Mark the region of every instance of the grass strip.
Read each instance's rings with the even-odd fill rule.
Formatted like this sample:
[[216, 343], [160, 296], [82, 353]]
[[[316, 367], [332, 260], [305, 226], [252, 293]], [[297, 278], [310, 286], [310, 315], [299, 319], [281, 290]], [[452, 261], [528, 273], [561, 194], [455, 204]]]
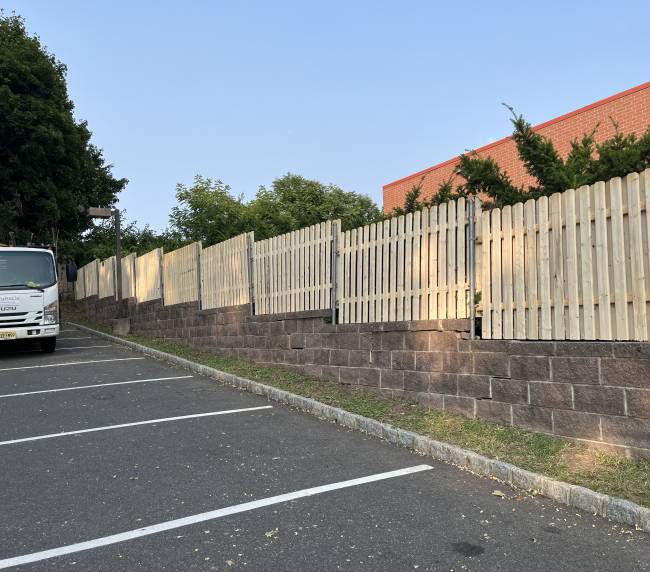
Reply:
[[[471, 419], [439, 411], [429, 410], [413, 402], [391, 399], [372, 392], [292, 372], [279, 367], [268, 366], [237, 358], [218, 356], [203, 350], [196, 349], [183, 342], [129, 334], [125, 339], [239, 376], [307, 397], [441, 441], [462, 447], [479, 453], [555, 479], [582, 486], [605, 494], [630, 500], [650, 508], [650, 461], [633, 460], [592, 449], [585, 445], [559, 437], [499, 425], [479, 419]], [[111, 333], [106, 325], [91, 322], [77, 311], [68, 310], [66, 318], [104, 332]]]

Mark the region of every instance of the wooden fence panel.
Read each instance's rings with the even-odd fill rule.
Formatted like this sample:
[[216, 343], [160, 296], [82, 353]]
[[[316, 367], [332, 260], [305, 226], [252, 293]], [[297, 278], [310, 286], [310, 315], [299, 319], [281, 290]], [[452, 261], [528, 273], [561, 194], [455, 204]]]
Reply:
[[157, 248], [141, 256], [136, 259], [136, 296], [139, 303], [162, 298], [162, 259], [163, 253], [162, 248]]
[[466, 267], [467, 203], [463, 200], [433, 207], [342, 233], [339, 283], [339, 322], [354, 323], [430, 319], [450, 317], [465, 318], [469, 316], [469, 298], [468, 271]]
[[131, 298], [136, 296], [136, 284], [135, 286], [136, 274], [135, 265], [137, 256], [133, 253], [124, 256], [121, 260], [121, 269], [122, 273], [121, 277], [122, 287], [122, 298], [125, 299]]
[[199, 301], [199, 278], [198, 273], [201, 248], [201, 242], [196, 242], [163, 255], [163, 283], [164, 287], [163, 300], [166, 306], [195, 301]]
[[650, 219], [647, 212], [650, 199], [650, 169], [619, 178], [529, 201], [523, 204], [482, 213], [477, 247], [481, 254], [482, 338], [493, 339], [647, 340], [649, 336], [650, 270]]
[[[331, 246], [334, 224], [332, 220], [255, 243], [254, 248], [254, 266], [255, 314], [266, 314], [325, 309], [331, 308]], [[337, 229], [340, 229], [340, 221], [334, 221]]]
[[115, 275], [115, 256], [111, 256], [106, 260], [99, 262], [98, 270], [99, 274], [98, 297], [99, 298], [115, 297], [116, 292]]
[[98, 294], [98, 285], [99, 275], [98, 271], [99, 267], [99, 261], [96, 259], [84, 266], [83, 278], [84, 277], [84, 297], [97, 296]]
[[255, 238], [252, 232], [235, 237], [202, 250], [200, 259], [201, 269], [201, 305], [202, 309], [217, 308], [250, 303], [249, 254], [249, 246]]
[[75, 287], [74, 291], [76, 300], [80, 300], [86, 297], [85, 292], [85, 285], [84, 278], [85, 266], [78, 269], [77, 275], [77, 279], [75, 283]]

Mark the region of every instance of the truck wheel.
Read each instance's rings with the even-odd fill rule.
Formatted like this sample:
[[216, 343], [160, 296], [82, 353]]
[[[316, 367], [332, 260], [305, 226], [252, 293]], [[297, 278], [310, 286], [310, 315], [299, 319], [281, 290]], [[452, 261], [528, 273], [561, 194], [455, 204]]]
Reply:
[[41, 350], [45, 353], [51, 353], [55, 351], [56, 345], [56, 337], [52, 337], [50, 338], [46, 338], [42, 340], [41, 339], [40, 345], [41, 343]]

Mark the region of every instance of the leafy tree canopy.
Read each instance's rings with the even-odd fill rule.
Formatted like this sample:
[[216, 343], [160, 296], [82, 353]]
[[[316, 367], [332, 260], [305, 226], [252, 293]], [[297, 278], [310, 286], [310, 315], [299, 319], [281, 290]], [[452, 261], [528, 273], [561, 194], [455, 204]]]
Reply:
[[63, 238], [77, 238], [91, 223], [77, 212], [77, 206], [107, 206], [115, 202], [117, 195], [128, 182], [124, 179], [115, 179], [100, 150], [90, 142], [91, 134], [85, 121], [76, 121], [73, 115], [73, 104], [67, 93], [65, 65], [45, 48], [38, 37], [28, 35], [23, 18], [14, 15], [6, 16], [0, 12], [0, 189], [2, 204], [0, 211], [0, 240], [7, 240], [9, 232], [15, 232], [17, 240], [26, 241], [34, 234], [34, 240], [52, 242], [58, 234]]
[[171, 230], [183, 240], [193, 241], [201, 240], [207, 245], [216, 243], [245, 232], [255, 231], [256, 239], [260, 240], [302, 228], [328, 220], [340, 218], [344, 229], [353, 228], [381, 219], [383, 215], [371, 199], [357, 193], [345, 191], [336, 185], [325, 185], [320, 182], [289, 173], [273, 182], [270, 188], [260, 187], [254, 199], [247, 203], [242, 196], [233, 196], [230, 188], [222, 182], [198, 176], [191, 187], [179, 184], [176, 195], [179, 205], [173, 208], [170, 217]]

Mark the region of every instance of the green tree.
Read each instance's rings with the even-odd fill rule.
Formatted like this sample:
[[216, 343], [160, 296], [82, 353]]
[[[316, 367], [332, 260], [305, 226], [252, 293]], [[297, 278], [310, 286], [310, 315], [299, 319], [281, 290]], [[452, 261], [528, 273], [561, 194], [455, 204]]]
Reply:
[[293, 174], [289, 174], [275, 180], [270, 188], [260, 187], [254, 199], [246, 204], [242, 196], [233, 196], [230, 187], [219, 181], [197, 176], [192, 186], [178, 185], [176, 195], [179, 205], [173, 208], [170, 217], [171, 232], [184, 241], [200, 240], [208, 245], [223, 241], [244, 232], [254, 231], [258, 240], [267, 238], [329, 220], [340, 218], [344, 230], [364, 225], [381, 219], [383, 215], [376, 205], [368, 197], [352, 192], [348, 192], [334, 185], [328, 185]]
[[92, 223], [76, 211], [78, 206], [107, 206], [115, 201], [118, 194], [128, 182], [124, 179], [115, 179], [100, 150], [91, 143], [91, 134], [86, 123], [73, 118], [73, 104], [67, 93], [65, 65], [45, 48], [37, 36], [29, 36], [22, 17], [0, 13], [0, 191], [2, 198], [0, 213], [0, 239], [6, 239], [9, 232], [15, 232], [19, 241], [26, 241], [33, 234], [35, 240], [52, 241], [58, 234], [63, 238], [76, 238]]
[[214, 180], [197, 175], [194, 180], [193, 185], [189, 187], [179, 183], [176, 189], [176, 198], [179, 204], [172, 208], [170, 216], [171, 231], [184, 241], [202, 241], [207, 245], [212, 245], [247, 231], [250, 227], [246, 205], [241, 197], [233, 197], [230, 187], [219, 180]]
[[[115, 254], [115, 232], [113, 220], [106, 220], [94, 223], [81, 239], [70, 241], [63, 241], [60, 246], [62, 251], [73, 258], [81, 266], [95, 259], [103, 260]], [[121, 230], [121, 241], [123, 254], [135, 253], [140, 255], [162, 246], [167, 252], [177, 248], [183, 244], [178, 236], [168, 231], [156, 232], [147, 225], [140, 228], [135, 221], [124, 223]], [[124, 222], [127, 214], [123, 210], [122, 214]]]
[[341, 219], [342, 228], [346, 230], [381, 220], [383, 216], [380, 210], [369, 197], [353, 192], [346, 191], [333, 184], [326, 185], [318, 181], [307, 179], [299, 175], [290, 173], [273, 181], [270, 189], [261, 186], [256, 197], [250, 204], [253, 224], [258, 223], [255, 227], [256, 236], [263, 238], [298, 229], [332, 219]]

